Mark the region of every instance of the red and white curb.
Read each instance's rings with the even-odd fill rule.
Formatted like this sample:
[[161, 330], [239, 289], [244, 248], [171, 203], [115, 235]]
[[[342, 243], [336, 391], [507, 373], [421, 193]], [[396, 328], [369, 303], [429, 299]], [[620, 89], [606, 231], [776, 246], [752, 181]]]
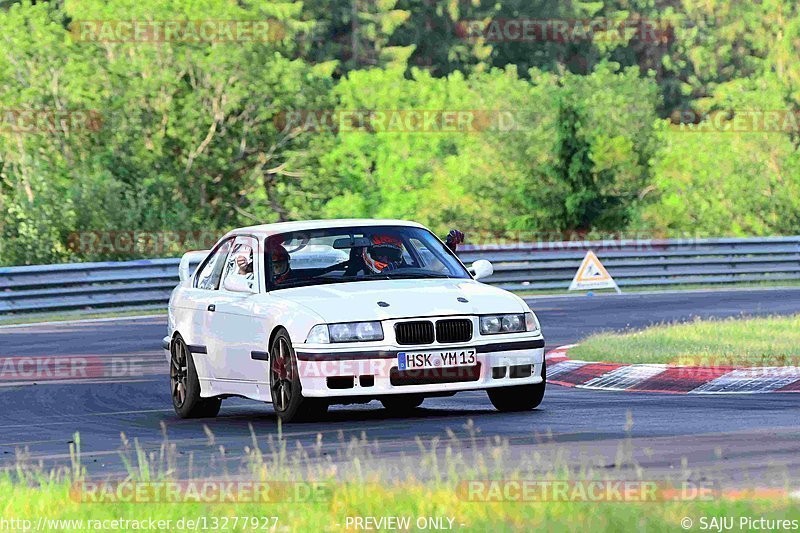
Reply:
[[678, 366], [662, 364], [636, 364], [593, 362], [569, 359], [568, 350], [576, 345], [559, 346], [546, 354], [548, 383], [585, 389], [683, 394], [747, 394], [776, 392], [785, 393], [800, 393], [800, 367], [793, 366], [775, 367], [695, 366]]

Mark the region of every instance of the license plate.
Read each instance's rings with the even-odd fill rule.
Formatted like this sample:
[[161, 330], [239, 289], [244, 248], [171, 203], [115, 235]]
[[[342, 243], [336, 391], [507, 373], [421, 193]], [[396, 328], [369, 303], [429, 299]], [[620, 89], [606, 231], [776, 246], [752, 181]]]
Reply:
[[434, 369], [461, 366], [471, 366], [477, 364], [476, 351], [473, 349], [464, 349], [462, 350], [440, 351], [418, 352], [402, 352], [397, 354], [398, 366], [398, 370]]

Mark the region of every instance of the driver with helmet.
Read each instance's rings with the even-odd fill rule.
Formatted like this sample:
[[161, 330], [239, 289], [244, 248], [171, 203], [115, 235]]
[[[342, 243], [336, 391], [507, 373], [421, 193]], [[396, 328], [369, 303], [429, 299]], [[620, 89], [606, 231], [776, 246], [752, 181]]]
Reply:
[[290, 257], [286, 249], [282, 244], [278, 244], [271, 249], [270, 254], [273, 276], [276, 283], [281, 283], [286, 281], [290, 275], [290, 269], [289, 265]]
[[383, 234], [374, 234], [370, 239], [371, 245], [363, 249], [362, 256], [365, 267], [365, 272], [375, 274], [396, 269], [402, 266], [403, 245], [402, 240], [395, 236]]
[[[363, 249], [362, 256], [366, 273], [377, 273], [390, 271], [405, 266], [403, 259], [403, 244], [401, 239], [395, 236], [384, 234], [375, 234], [370, 239], [371, 245]], [[464, 233], [457, 230], [451, 230], [447, 236], [445, 242], [446, 246], [455, 252], [459, 244], [463, 243], [465, 239]]]

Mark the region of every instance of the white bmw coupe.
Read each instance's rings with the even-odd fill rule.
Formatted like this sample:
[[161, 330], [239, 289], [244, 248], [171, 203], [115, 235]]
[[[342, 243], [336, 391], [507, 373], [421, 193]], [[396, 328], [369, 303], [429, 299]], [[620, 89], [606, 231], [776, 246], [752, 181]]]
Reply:
[[[241, 397], [272, 403], [278, 418], [287, 421], [322, 417], [329, 405], [379, 401], [387, 408], [401, 412], [417, 408], [426, 397], [449, 396], [461, 391], [486, 390], [493, 405], [500, 411], [528, 410], [540, 405], [545, 391], [544, 342], [536, 315], [519, 296], [477, 281], [493, 273], [491, 263], [481, 259], [466, 269], [452, 249], [419, 223], [394, 220], [329, 220], [262, 225], [232, 230], [209, 251], [186, 253], [180, 262], [180, 283], [171, 294], [167, 335], [162, 341], [170, 367], [172, 403], [179, 417], [216, 417], [224, 398]], [[199, 261], [192, 275], [188, 266]]]

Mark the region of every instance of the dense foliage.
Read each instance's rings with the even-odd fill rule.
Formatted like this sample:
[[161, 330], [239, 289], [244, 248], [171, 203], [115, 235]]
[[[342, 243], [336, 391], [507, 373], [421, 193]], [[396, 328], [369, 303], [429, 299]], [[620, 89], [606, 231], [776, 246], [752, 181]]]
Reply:
[[[419, 220], [440, 232], [455, 225], [469, 231], [594, 232], [646, 231], [662, 235], [759, 235], [797, 233], [800, 228], [800, 158], [798, 154], [800, 91], [800, 7], [791, 1], [620, 0], [555, 2], [551, 0], [250, 0], [120, 0], [4, 1], [0, 10], [0, 265], [164, 255], [164, 250], [74, 247], [74, 237], [82, 232], [203, 230], [213, 232], [255, 223], [326, 217], [399, 217]], [[267, 21], [276, 32], [263, 39], [114, 39], [121, 34], [81, 33], [99, 21]], [[546, 28], [529, 40], [507, 39], [511, 20], [535, 21]], [[466, 127], [438, 127], [454, 114]], [[579, 33], [586, 20], [596, 22], [590, 35]], [[417, 116], [433, 117], [432, 128], [414, 121]], [[376, 115], [399, 122], [375, 122]]]

